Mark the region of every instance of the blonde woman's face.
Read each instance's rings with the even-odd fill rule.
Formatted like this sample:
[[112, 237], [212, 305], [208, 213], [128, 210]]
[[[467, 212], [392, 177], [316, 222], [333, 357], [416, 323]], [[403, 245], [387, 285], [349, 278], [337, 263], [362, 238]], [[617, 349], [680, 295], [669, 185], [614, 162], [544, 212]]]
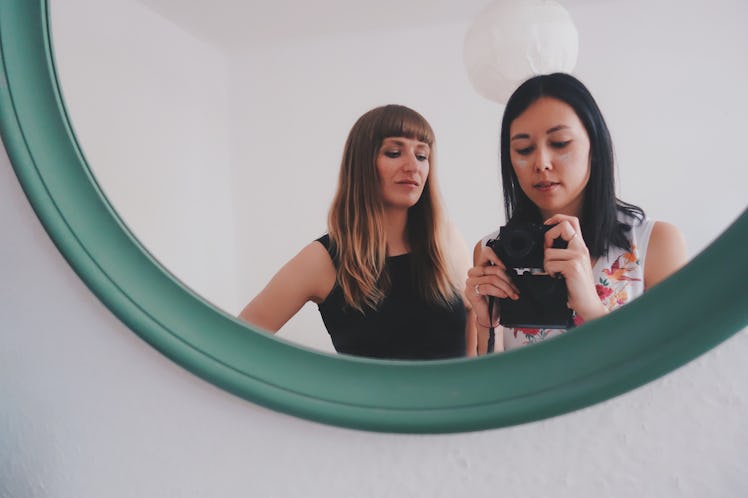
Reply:
[[384, 139], [377, 155], [376, 165], [380, 181], [380, 186], [385, 209], [408, 209], [417, 203], [422, 193], [428, 177], [430, 165], [430, 148], [428, 144], [417, 140], [401, 137], [389, 137]]

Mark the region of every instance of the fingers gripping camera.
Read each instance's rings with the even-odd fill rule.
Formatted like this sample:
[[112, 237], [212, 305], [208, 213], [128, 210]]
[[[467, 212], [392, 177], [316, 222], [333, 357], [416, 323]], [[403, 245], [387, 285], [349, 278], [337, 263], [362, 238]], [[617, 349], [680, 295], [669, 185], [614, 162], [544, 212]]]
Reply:
[[[567, 307], [568, 295], [565, 281], [562, 276], [555, 277], [549, 275], [543, 270], [545, 233], [553, 226], [534, 223], [510, 223], [500, 228], [498, 239], [490, 239], [487, 244], [501, 260], [507, 268], [507, 272], [519, 290], [519, 300], [499, 299], [501, 307], [500, 324], [506, 327], [519, 328], [571, 328], [573, 324], [572, 310]], [[566, 248], [568, 243], [559, 237], [553, 241], [553, 248]]]

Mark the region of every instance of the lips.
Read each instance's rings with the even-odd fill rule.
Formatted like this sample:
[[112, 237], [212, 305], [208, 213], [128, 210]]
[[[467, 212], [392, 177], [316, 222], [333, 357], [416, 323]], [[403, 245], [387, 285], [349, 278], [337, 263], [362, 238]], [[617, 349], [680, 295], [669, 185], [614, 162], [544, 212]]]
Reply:
[[415, 180], [408, 179], [406, 180], [401, 180], [396, 182], [397, 184], [402, 185], [418, 187], [419, 183]]
[[561, 184], [558, 182], [547, 181], [543, 181], [534, 184], [533, 187], [543, 192], [549, 191]]

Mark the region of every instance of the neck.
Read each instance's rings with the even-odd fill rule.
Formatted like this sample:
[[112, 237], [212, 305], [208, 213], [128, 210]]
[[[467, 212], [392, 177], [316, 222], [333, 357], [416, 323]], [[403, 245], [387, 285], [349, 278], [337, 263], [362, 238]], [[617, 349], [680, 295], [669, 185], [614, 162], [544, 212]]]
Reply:
[[543, 221], [544, 221], [557, 214], [561, 214], [575, 217], [581, 219], [582, 213], [583, 201], [583, 197], [580, 196], [580, 198], [573, 201], [573, 202], [562, 209], [555, 212], [539, 209]]
[[385, 210], [384, 215], [384, 225], [387, 242], [387, 256], [393, 256], [403, 254], [410, 251], [410, 246], [408, 242], [406, 229], [407, 225], [408, 214], [407, 210], [398, 209], [396, 210]]

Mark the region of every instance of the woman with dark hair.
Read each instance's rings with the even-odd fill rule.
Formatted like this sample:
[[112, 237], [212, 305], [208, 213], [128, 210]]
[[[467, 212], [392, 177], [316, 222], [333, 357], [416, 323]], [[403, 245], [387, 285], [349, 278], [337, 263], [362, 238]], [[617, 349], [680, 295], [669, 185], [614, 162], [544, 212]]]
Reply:
[[[500, 140], [502, 182], [507, 224], [532, 223], [545, 225], [543, 260], [544, 271], [550, 276], [563, 276], [568, 296], [567, 306], [573, 311], [572, 324], [579, 324], [602, 316], [636, 297], [674, 272], [686, 262], [686, 247], [681, 232], [671, 224], [646, 219], [642, 209], [617, 198], [615, 194], [613, 148], [607, 125], [592, 95], [580, 81], [568, 74], [556, 73], [531, 78], [518, 87], [507, 102], [502, 121]], [[520, 297], [515, 271], [507, 267], [488, 242], [497, 239], [498, 230], [477, 243], [474, 252], [474, 266], [468, 273], [466, 293], [477, 316], [480, 350], [485, 350], [486, 338], [501, 321], [500, 302], [490, 303], [489, 297], [518, 301]], [[562, 334], [565, 328], [521, 327], [504, 327], [495, 349], [509, 349]], [[564, 244], [554, 246], [554, 239], [563, 239]]]
[[271, 281], [241, 312], [240, 318], [271, 332], [277, 332], [308, 300], [316, 303], [337, 352], [370, 357], [394, 359], [433, 359], [465, 356], [468, 349], [475, 351], [475, 329], [461, 292], [462, 281], [470, 265], [469, 253], [462, 239], [446, 221], [436, 176], [435, 141], [433, 129], [420, 114], [404, 106], [386, 105], [369, 111], [359, 118], [350, 131], [344, 150], [337, 191], [328, 216], [328, 233], [308, 245], [278, 271]]

